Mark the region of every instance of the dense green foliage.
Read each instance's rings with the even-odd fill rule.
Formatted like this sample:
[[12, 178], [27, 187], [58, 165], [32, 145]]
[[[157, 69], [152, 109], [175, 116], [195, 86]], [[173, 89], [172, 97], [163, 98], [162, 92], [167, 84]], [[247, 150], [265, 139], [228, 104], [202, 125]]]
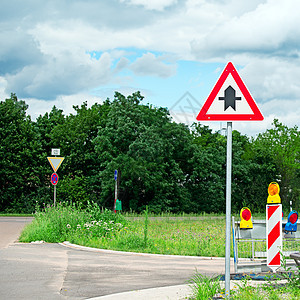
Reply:
[[[62, 111], [54, 107], [51, 111], [33, 121], [26, 114], [27, 105], [13, 94], [10, 99], [0, 102], [0, 173], [0, 212], [33, 212], [37, 203], [41, 207], [53, 203], [53, 188], [50, 182], [52, 171], [46, 157], [51, 155], [51, 148], [60, 148], [65, 159], [58, 171], [57, 201], [69, 201], [86, 208], [88, 201], [95, 201], [99, 206], [111, 209], [114, 201], [114, 170], [117, 169], [119, 174], [119, 198], [122, 202], [123, 210], [141, 212], [148, 206], [150, 212], [225, 212], [226, 137], [197, 122], [191, 127], [173, 122], [167, 109], [143, 104], [143, 96], [138, 92], [126, 97], [116, 92], [113, 101], [108, 99], [101, 104], [95, 104], [89, 109], [85, 101], [81, 106], [74, 107], [76, 113], [65, 116]], [[272, 181], [279, 181], [285, 211], [289, 211], [289, 201], [293, 200], [293, 208], [300, 209], [300, 135], [297, 127], [289, 128], [275, 119], [272, 128], [252, 139], [233, 130], [233, 156], [232, 207], [234, 212], [238, 212], [243, 206], [249, 206], [253, 213], [265, 210], [268, 184]]]

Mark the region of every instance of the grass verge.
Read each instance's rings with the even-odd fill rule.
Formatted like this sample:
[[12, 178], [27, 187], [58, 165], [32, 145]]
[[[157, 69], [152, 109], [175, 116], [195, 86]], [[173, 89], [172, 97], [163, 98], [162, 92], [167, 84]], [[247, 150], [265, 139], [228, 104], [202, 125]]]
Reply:
[[196, 218], [182, 217], [175, 218], [171, 217], [158, 218], [148, 217], [148, 213], [146, 210], [144, 218], [137, 218], [129, 220], [120, 214], [115, 214], [107, 210], [100, 210], [96, 205], [90, 204], [86, 210], [81, 210], [72, 205], [60, 205], [56, 207], [47, 207], [41, 212], [36, 212], [34, 221], [30, 224], [26, 226], [20, 237], [20, 241], [27, 242], [42, 240], [46, 242], [60, 242], [67, 241], [85, 246], [115, 250], [165, 254], [218, 257], [224, 256], [225, 250], [224, 239], [225, 241], [225, 217], [214, 217], [208, 216]]
[[[299, 272], [294, 272], [293, 275], [283, 282], [278, 280], [274, 280], [268, 279], [264, 282], [258, 282], [252, 281], [250, 277], [244, 279], [237, 283], [230, 292], [230, 300], [238, 300], [242, 299], [247, 300], [300, 300]], [[214, 299], [226, 299], [225, 291], [220, 282], [218, 277], [213, 278], [203, 275], [196, 272], [196, 273], [188, 282], [192, 291], [192, 295], [187, 299], [191, 300]]]

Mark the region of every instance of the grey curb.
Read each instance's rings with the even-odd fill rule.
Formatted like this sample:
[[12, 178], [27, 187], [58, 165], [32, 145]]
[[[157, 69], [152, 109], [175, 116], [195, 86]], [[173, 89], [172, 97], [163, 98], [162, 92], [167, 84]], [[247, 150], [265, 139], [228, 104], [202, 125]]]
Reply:
[[175, 286], [163, 287], [157, 288], [153, 288], [140, 290], [136, 290], [127, 292], [120, 293], [98, 297], [87, 299], [90, 300], [132, 300], [136, 299], [137, 300], [174, 300], [187, 299], [187, 297], [191, 295], [192, 292], [190, 287], [187, 285], [177, 285]]
[[[82, 246], [65, 241], [65, 242], [59, 244], [63, 246], [78, 250], [103, 253], [107, 253], [114, 254], [112, 253], [121, 254], [131, 255], [142, 256], [146, 256], [167, 257], [173, 257], [184, 258], [209, 260], [223, 260], [226, 258], [222, 257], [212, 257], [192, 256], [172, 255], [155, 254], [149, 253], [128, 252], [122, 251], [111, 250]], [[230, 259], [233, 260], [233, 258]]]

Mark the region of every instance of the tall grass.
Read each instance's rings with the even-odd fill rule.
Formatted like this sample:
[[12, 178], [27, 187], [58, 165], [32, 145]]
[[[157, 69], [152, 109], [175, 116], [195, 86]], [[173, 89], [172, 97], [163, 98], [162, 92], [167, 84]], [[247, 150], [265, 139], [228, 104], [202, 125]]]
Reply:
[[188, 282], [190, 287], [192, 291], [192, 299], [194, 300], [213, 299], [214, 296], [222, 291], [221, 286], [219, 279], [220, 278], [212, 278], [201, 274], [196, 272], [196, 273]]
[[33, 222], [26, 226], [20, 237], [20, 241], [24, 242], [28, 242], [40, 240], [51, 243], [56, 242], [62, 242], [68, 240], [82, 244], [93, 238], [110, 237], [114, 235], [128, 223], [123, 216], [112, 212], [108, 210], [100, 210], [96, 204], [89, 204], [87, 210], [82, 210], [73, 205], [66, 205], [60, 204], [55, 207], [51, 206], [45, 207], [43, 211], [37, 211]]
[[107, 210], [103, 211], [93, 204], [90, 203], [87, 210], [81, 210], [72, 205], [58, 205], [56, 208], [52, 207], [47, 207], [41, 212], [36, 213], [34, 221], [25, 228], [21, 235], [20, 240], [24, 242], [28, 242], [40, 240], [47, 242], [62, 242], [68, 240], [69, 242], [92, 247], [126, 251], [143, 252], [163, 254], [190, 255], [195, 256], [224, 256], [225, 250], [224, 242], [225, 240], [225, 217], [220, 217], [202, 216], [198, 218], [185, 216], [186, 217], [170, 217], [158, 218], [148, 217], [147, 209], [142, 217], [136, 218], [126, 218], [120, 214], [116, 214]]

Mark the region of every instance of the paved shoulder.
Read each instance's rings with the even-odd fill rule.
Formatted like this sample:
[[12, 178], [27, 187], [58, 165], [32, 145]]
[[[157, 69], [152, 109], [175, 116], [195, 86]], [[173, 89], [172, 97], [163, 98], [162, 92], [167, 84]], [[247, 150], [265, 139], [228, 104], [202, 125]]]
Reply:
[[0, 249], [8, 247], [8, 245], [15, 242], [18, 238], [22, 230], [26, 224], [30, 223], [33, 219], [32, 217], [0, 217]]
[[33, 299], [54, 300], [65, 298], [59, 293], [63, 284], [68, 262], [67, 250], [56, 244], [24, 244], [16, 243], [8, 247], [0, 250], [0, 299]]
[[224, 259], [217, 258], [215, 259], [195, 257], [164, 255], [155, 255], [151, 254], [123, 252], [89, 248], [67, 244], [70, 246], [68, 271], [63, 285], [62, 294], [71, 298], [77, 295], [88, 297], [104, 296], [108, 295], [136, 291], [140, 291], [137, 293], [146, 293], [145, 289], [158, 288], [186, 284], [189, 279], [194, 275], [196, 270], [200, 273], [213, 276], [219, 274], [224, 273]]
[[[87, 248], [69, 244], [68, 247], [57, 244], [28, 244], [14, 243], [5, 248], [0, 249], [0, 294], [3, 299], [71, 299], [78, 300], [109, 295], [123, 293], [129, 297], [126, 293], [136, 291], [132, 294], [143, 295], [159, 293], [175, 294], [181, 292], [177, 285], [185, 284], [194, 275], [196, 270], [202, 274], [213, 275], [224, 273], [224, 259], [215, 259], [195, 257], [187, 257], [132, 253]], [[147, 300], [152, 299], [147, 296]], [[152, 289], [147, 291], [144, 289]]]

